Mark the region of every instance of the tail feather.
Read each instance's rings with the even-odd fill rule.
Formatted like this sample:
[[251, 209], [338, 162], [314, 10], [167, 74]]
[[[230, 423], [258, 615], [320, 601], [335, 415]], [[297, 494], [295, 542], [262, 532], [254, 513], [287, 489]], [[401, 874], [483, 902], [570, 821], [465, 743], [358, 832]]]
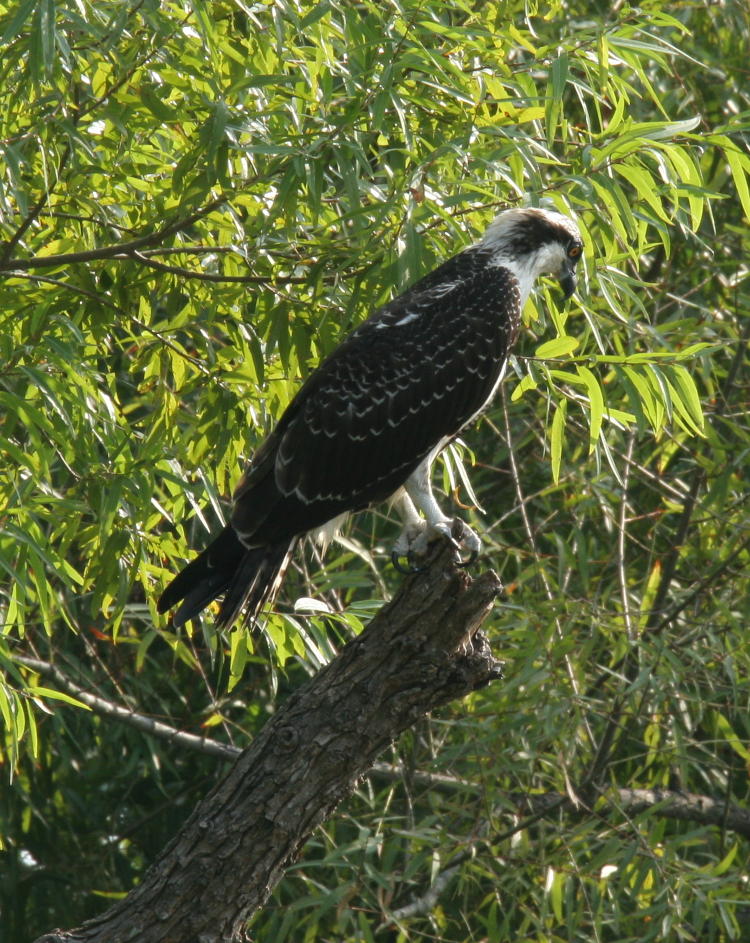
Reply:
[[175, 616], [175, 624], [180, 625], [197, 614], [215, 598], [225, 590], [246, 552], [233, 530], [227, 526], [221, 532], [216, 539], [176, 576], [163, 592], [157, 603], [158, 612], [164, 613], [184, 600], [179, 612], [179, 618]]
[[282, 542], [248, 550], [232, 577], [221, 605], [217, 623], [222, 628], [230, 626], [243, 611], [247, 622], [255, 622], [264, 606], [275, 598], [287, 567], [294, 543]]
[[227, 526], [211, 544], [176, 576], [163, 592], [157, 603], [157, 610], [163, 613], [180, 604], [172, 620], [176, 628], [198, 616], [201, 611], [220, 595], [225, 594], [218, 618], [219, 627], [228, 627], [239, 615], [244, 608], [247, 620], [255, 620], [263, 606], [276, 595], [295, 541], [278, 543], [249, 549], [242, 544], [233, 529]]

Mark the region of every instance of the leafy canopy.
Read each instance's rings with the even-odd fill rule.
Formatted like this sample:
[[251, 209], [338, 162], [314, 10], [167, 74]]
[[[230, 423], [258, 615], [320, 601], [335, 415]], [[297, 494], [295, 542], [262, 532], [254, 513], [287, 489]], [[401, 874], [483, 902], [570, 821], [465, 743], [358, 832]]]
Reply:
[[[469, 793], [370, 787], [326, 833], [259, 925], [268, 939], [333, 936], [370, 940], [381, 917], [421, 894], [469, 835], [501, 833], [507, 794], [670, 784], [734, 802], [746, 800], [748, 651], [747, 642], [746, 316], [750, 161], [744, 3], [649, 0], [638, 8], [589, 0], [483, 3], [428, 0], [133, 3], [0, 2], [0, 449], [1, 683], [6, 772], [16, 776], [0, 824], [14, 874], [76, 856], [104, 874], [99, 890], [125, 890], [160, 843], [134, 824], [161, 792], [182, 795], [192, 760], [69, 704], [79, 685], [186, 727], [205, 724], [220, 738], [251, 736], [281, 686], [324, 663], [394, 583], [383, 552], [395, 532], [386, 508], [360, 517], [324, 562], [308, 553], [260, 639], [239, 628], [221, 639], [206, 618], [201, 632], [178, 636], [154, 610], [154, 600], [170, 574], [216, 529], [239, 471], [309, 372], [372, 308], [475, 238], [500, 207], [545, 201], [579, 220], [586, 243], [576, 303], [561, 311], [547, 286], [531, 301], [503, 401], [466, 438], [476, 457], [458, 444], [437, 471], [485, 535], [488, 558], [512, 591], [492, 630], [508, 662], [508, 682], [418, 731], [402, 749], [417, 769], [431, 769], [437, 755]], [[538, 939], [739, 939], [737, 837], [649, 818], [612, 826], [588, 816], [546, 832], [521, 829], [458, 872], [458, 893], [400, 923], [400, 939], [441, 938]], [[10, 882], [8, 919], [40, 931], [94, 909], [81, 873], [65, 915], [40, 883], [26, 905]], [[114, 836], [105, 855], [74, 826], [85, 796], [100, 833]], [[139, 781], [143, 796], [122, 792], [120, 825], [100, 790]], [[43, 826], [53, 805], [61, 827], [54, 850]], [[73, 774], [83, 757], [92, 758], [88, 785]], [[297, 610], [318, 602], [312, 619]]]

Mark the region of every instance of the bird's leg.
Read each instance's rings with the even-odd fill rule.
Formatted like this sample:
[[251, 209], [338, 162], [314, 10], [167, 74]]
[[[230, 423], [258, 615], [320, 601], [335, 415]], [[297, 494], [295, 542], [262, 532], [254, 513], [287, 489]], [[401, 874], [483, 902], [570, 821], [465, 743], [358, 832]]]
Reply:
[[424, 552], [426, 545], [437, 535], [442, 535], [452, 541], [458, 550], [463, 546], [469, 553], [468, 560], [459, 562], [463, 566], [472, 565], [481, 550], [481, 541], [477, 534], [464, 523], [460, 521], [460, 534], [455, 534], [454, 521], [443, 513], [432, 492], [430, 477], [431, 457], [422, 462], [407, 480], [405, 488], [414, 505], [425, 515], [425, 530], [419, 541], [423, 541], [424, 550], [421, 545], [414, 548], [415, 552]]
[[[396, 498], [404, 526], [392, 549], [391, 557], [394, 567], [402, 573], [409, 573], [418, 572], [421, 568], [413, 563], [413, 559], [417, 545], [423, 538], [427, 523], [418, 513], [414, 504], [404, 488], [402, 489]], [[408, 560], [405, 567], [401, 562], [402, 558]]]
[[[469, 551], [469, 558], [460, 564], [464, 566], [473, 564], [481, 549], [481, 540], [467, 525], [462, 524], [460, 536], [454, 534], [454, 522], [443, 513], [433, 495], [430, 480], [431, 457], [427, 457], [407, 480], [399, 500], [404, 523], [404, 527], [393, 549], [392, 558], [397, 569], [404, 570], [399, 561], [405, 557], [409, 562], [408, 572], [413, 572], [415, 568], [412, 563], [413, 556], [424, 554], [430, 541], [440, 534], [453, 542], [458, 550], [463, 546]], [[424, 518], [417, 512], [422, 511]]]

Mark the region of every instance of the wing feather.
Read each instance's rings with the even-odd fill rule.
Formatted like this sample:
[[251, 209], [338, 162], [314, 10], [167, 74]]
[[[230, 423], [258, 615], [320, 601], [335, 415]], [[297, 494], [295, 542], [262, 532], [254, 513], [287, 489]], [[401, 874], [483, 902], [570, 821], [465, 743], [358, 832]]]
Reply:
[[[261, 450], [259, 470], [249, 469], [236, 493], [233, 523], [244, 536], [255, 520], [257, 540], [277, 540], [319, 526], [344, 511], [355, 510], [389, 497], [438, 443], [453, 436], [484, 407], [502, 373], [520, 318], [520, 296], [515, 278], [506, 268], [487, 265], [487, 254], [477, 247], [456, 256], [364, 322], [308, 379]], [[275, 503], [268, 497], [275, 488], [278, 496]]]

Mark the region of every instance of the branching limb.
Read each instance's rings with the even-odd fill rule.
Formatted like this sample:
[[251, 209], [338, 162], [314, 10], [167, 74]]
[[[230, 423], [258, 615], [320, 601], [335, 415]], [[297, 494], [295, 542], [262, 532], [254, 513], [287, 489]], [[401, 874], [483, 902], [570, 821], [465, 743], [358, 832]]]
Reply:
[[250, 915], [260, 907], [311, 833], [353, 789], [388, 744], [424, 714], [501, 677], [501, 665], [492, 657], [486, 637], [478, 631], [501, 588], [498, 578], [489, 571], [473, 581], [453, 563], [453, 546], [443, 541], [436, 543], [425, 572], [406, 580], [392, 602], [383, 607], [364, 632], [282, 706], [232, 768], [201, 803], [137, 888], [103, 915], [76, 930], [51, 932], [38, 943], [111, 943], [116, 940], [138, 939], [140, 943], [187, 943], [246, 939], [244, 927]]

